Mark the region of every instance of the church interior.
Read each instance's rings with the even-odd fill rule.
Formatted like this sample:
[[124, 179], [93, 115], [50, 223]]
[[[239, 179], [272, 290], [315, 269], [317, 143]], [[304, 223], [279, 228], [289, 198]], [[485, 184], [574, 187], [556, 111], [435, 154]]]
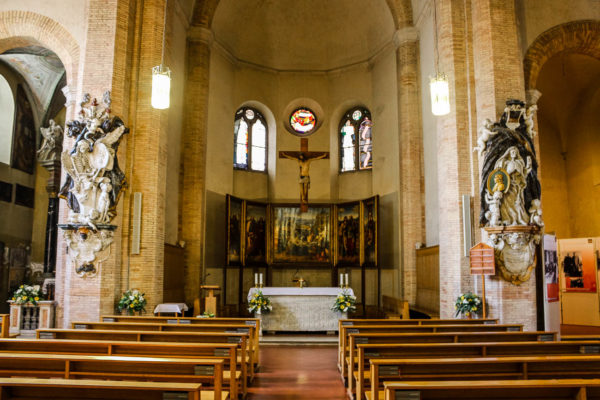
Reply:
[[[0, 9], [0, 364], [14, 363], [13, 370], [0, 368], [0, 398], [37, 398], [48, 391], [69, 398], [427, 399], [444, 398], [600, 399], [600, 128], [600, 1], [594, 0], [73, 0], [3, 0]], [[43, 357], [58, 363], [67, 357], [72, 371], [42, 372]], [[453, 375], [446, 371], [464, 362], [484, 372]], [[127, 370], [138, 370], [147, 377], [138, 380]]]

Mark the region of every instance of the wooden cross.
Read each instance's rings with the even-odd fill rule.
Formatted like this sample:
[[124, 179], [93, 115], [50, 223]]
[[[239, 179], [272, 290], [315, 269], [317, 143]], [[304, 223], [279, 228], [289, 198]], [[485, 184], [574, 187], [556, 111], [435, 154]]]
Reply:
[[309, 167], [311, 161], [322, 159], [329, 159], [329, 152], [314, 152], [308, 151], [308, 138], [301, 138], [301, 147], [300, 151], [279, 151], [279, 158], [284, 158], [298, 161], [299, 168], [300, 170], [300, 177], [299, 181], [300, 187], [300, 206], [301, 212], [308, 212], [308, 191], [310, 186]]

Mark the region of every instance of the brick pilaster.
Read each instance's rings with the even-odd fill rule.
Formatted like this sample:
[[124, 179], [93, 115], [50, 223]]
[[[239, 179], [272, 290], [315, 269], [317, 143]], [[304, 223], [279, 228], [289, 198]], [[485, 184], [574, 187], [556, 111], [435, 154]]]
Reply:
[[403, 298], [412, 304], [416, 303], [416, 262], [415, 243], [424, 241], [424, 189], [423, 166], [423, 146], [419, 83], [419, 45], [416, 28], [405, 28], [397, 32], [395, 39], [398, 46], [397, 51], [397, 80], [398, 84], [400, 164], [401, 219], [399, 224], [402, 247], [402, 273], [404, 291]]
[[186, 302], [190, 303], [201, 294], [199, 287], [202, 281], [204, 258], [204, 233], [206, 158], [206, 145], [208, 109], [209, 76], [211, 31], [202, 27], [193, 27], [188, 37], [188, 72], [185, 97], [186, 110], [185, 115], [185, 126], [182, 138], [183, 160], [183, 172], [182, 213], [181, 236], [186, 243], [185, 256], [185, 277], [186, 281], [185, 292]]

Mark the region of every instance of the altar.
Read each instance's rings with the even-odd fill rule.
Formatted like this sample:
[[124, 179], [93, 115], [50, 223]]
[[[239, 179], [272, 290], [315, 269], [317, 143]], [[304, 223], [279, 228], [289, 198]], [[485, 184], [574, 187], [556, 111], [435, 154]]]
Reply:
[[[338, 319], [347, 318], [347, 315], [331, 310], [336, 298], [342, 289], [334, 287], [310, 287], [306, 288], [288, 287], [267, 287], [262, 289], [254, 288], [250, 289], [248, 296], [249, 300], [257, 290], [262, 290], [263, 295], [269, 297], [273, 308], [271, 312], [261, 315], [262, 331], [304, 331], [308, 332], [323, 331], [338, 331]], [[349, 287], [346, 292], [351, 295], [355, 295]]]

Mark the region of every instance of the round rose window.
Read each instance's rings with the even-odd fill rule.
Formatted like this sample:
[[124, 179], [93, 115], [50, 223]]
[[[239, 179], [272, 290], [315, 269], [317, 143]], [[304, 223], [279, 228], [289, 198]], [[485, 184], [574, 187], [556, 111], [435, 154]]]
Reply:
[[306, 108], [300, 108], [293, 112], [290, 118], [290, 124], [293, 130], [299, 134], [302, 135], [310, 133], [316, 126], [316, 117], [314, 113], [310, 110]]

